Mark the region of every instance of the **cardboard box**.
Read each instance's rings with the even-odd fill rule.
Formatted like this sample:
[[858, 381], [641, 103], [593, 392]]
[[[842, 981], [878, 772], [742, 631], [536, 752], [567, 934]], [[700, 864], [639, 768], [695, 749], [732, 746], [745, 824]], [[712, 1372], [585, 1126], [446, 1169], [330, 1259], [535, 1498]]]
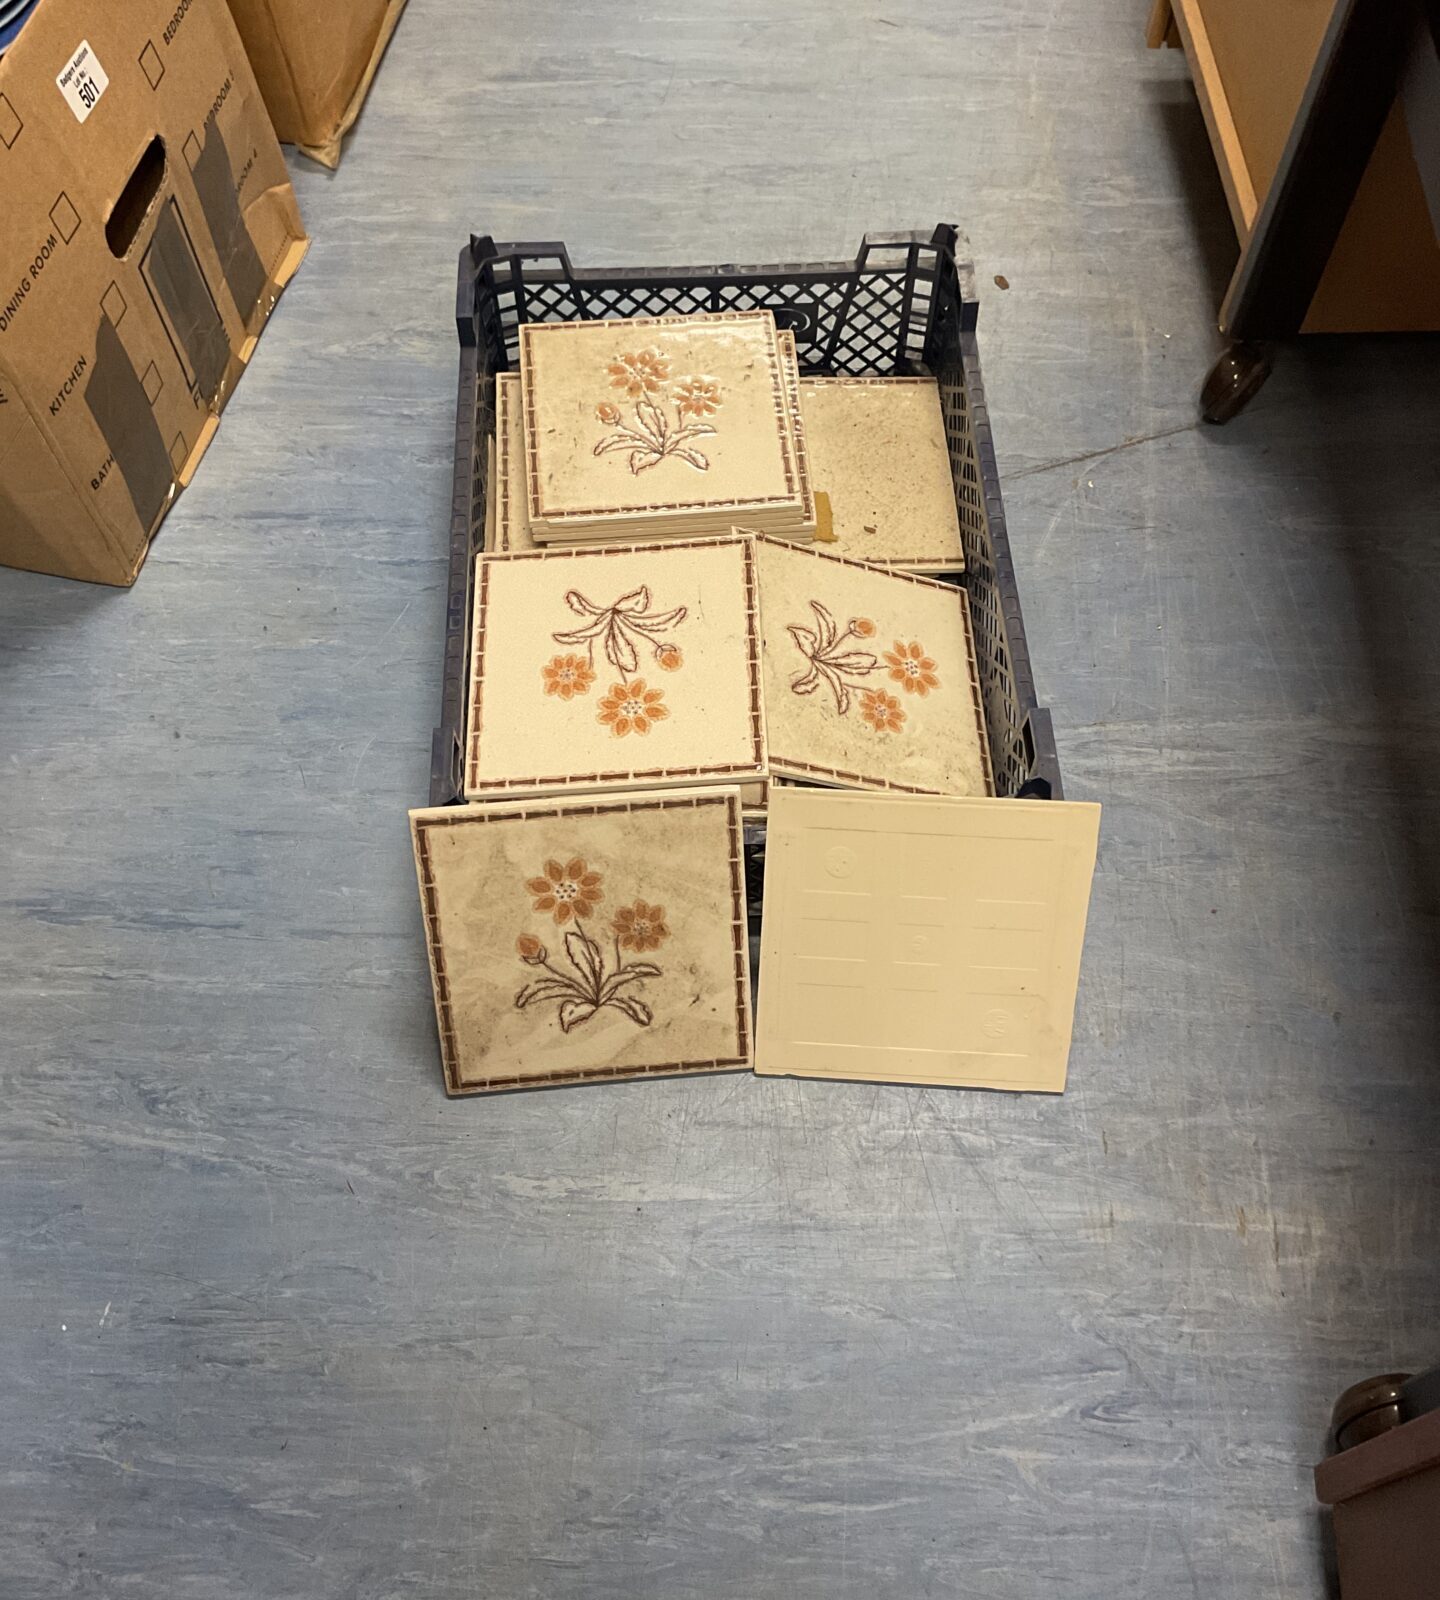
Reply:
[[385, 50], [402, 13], [406, 0], [230, 0], [230, 5], [270, 111], [279, 138], [332, 169], [338, 166], [343, 138], [357, 120]]
[[45, 0], [0, 65], [0, 189], [6, 200], [0, 239], [0, 563], [120, 586], [134, 581], [156, 528], [202, 458], [274, 304], [309, 247], [281, 153], [225, 0], [133, 0], [99, 7], [89, 0]]

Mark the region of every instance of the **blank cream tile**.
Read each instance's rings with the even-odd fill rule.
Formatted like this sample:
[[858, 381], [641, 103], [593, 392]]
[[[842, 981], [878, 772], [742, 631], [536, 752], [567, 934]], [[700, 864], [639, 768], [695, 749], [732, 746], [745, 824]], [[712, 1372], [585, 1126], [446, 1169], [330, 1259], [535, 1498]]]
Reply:
[[577, 789], [636, 788], [759, 780], [768, 775], [761, 704], [753, 540], [735, 535], [710, 539], [568, 551], [522, 552], [479, 556], [476, 570], [465, 791], [471, 800]]
[[741, 808], [737, 789], [415, 810], [411, 822], [447, 1089], [454, 1094], [592, 1080], [743, 1068], [750, 1062], [749, 980]]
[[651, 519], [668, 523], [684, 513], [798, 516], [801, 495], [774, 319], [766, 312], [742, 312], [712, 316], [527, 324], [519, 332], [528, 470], [529, 512], [539, 537], [542, 523]]
[[1052, 1092], [1064, 1089], [1087, 910], [1098, 837], [1100, 806], [1063, 802], [860, 795], [772, 786], [769, 798], [756, 1064], [761, 1073]]
[[756, 541], [761, 603], [765, 705], [771, 771], [796, 779], [854, 787], [943, 794], [984, 795], [993, 791], [966, 596], [956, 585], [857, 563], [816, 549], [766, 537]]
[[809, 378], [800, 380], [800, 400], [812, 488], [828, 495], [836, 540], [834, 552], [881, 565], [925, 573], [959, 573], [965, 568], [959, 519], [937, 382], [929, 378]]

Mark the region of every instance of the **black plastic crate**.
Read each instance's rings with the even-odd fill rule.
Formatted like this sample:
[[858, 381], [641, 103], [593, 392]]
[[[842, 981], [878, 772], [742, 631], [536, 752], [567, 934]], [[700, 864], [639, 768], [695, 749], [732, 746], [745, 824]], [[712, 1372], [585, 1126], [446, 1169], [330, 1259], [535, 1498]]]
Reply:
[[955, 228], [943, 224], [929, 234], [867, 235], [855, 262], [643, 269], [574, 269], [561, 243], [497, 244], [488, 237], [473, 238], [461, 255], [457, 311], [461, 350], [443, 698], [432, 750], [431, 805], [458, 803], [463, 797], [462, 758], [474, 559], [484, 539], [488, 439], [494, 434], [494, 374], [518, 366], [518, 328], [524, 323], [766, 308], [795, 333], [802, 373], [813, 375], [931, 375], [939, 381], [967, 567], [961, 583], [969, 593], [997, 794], [1060, 799], [1062, 792], [1049, 712], [1038, 706], [1010, 552], [978, 355], [973, 269], [954, 260]]

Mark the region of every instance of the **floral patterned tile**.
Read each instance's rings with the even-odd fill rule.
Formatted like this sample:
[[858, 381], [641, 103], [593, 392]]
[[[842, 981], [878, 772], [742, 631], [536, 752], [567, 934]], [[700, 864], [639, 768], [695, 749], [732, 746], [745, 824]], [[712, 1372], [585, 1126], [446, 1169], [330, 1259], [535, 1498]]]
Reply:
[[800, 380], [800, 400], [813, 487], [828, 495], [836, 540], [834, 553], [905, 570], [935, 574], [960, 573], [965, 567], [955, 492], [937, 382], [928, 378], [825, 378]]
[[764, 536], [755, 541], [761, 600], [765, 708], [772, 773], [798, 779], [849, 787], [957, 795], [988, 795], [993, 787], [967, 599], [959, 587], [927, 577], [898, 573]]
[[736, 536], [594, 549], [483, 555], [477, 559], [465, 793], [472, 799], [561, 791], [748, 782], [768, 776], [761, 697], [754, 541]]
[[523, 325], [520, 331], [520, 365], [525, 417], [528, 507], [538, 540], [548, 531], [573, 536], [576, 527], [608, 522], [672, 524], [690, 514], [726, 518], [741, 514], [767, 525], [804, 520], [786, 381], [773, 318], [763, 311], [703, 316]]
[[741, 806], [737, 789], [415, 810], [411, 822], [447, 1089], [454, 1094], [592, 1080], [744, 1068], [752, 1056]]

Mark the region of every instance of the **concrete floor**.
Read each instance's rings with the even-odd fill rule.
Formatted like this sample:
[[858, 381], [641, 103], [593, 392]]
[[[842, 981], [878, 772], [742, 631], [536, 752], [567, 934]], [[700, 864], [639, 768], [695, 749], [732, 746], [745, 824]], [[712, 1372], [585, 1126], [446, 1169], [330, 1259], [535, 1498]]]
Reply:
[[[315, 250], [277, 313], [204, 466], [130, 594], [0, 572], [0, 1590], [29, 1597], [696, 1600], [920, 1598], [1274, 1600], [1323, 1590], [1310, 1476], [1334, 1394], [1359, 1375], [1440, 1361], [1436, 757], [1440, 752], [1440, 460], [1434, 343], [1350, 340], [1292, 349], [1252, 410], [1224, 432], [1193, 420], [1233, 238], [1182, 60], [1142, 49], [1143, 1], [677, 0], [667, 6], [413, 0], [339, 174], [295, 163]], [[847, 257], [864, 231], [945, 220], [965, 228], [986, 290], [979, 331], [1033, 653], [1072, 794], [1107, 806], [1070, 1085], [1062, 1101], [728, 1077], [447, 1103], [442, 1092], [404, 813], [425, 800], [442, 628], [452, 438], [454, 257], [468, 231], [566, 241], [581, 264]]]

